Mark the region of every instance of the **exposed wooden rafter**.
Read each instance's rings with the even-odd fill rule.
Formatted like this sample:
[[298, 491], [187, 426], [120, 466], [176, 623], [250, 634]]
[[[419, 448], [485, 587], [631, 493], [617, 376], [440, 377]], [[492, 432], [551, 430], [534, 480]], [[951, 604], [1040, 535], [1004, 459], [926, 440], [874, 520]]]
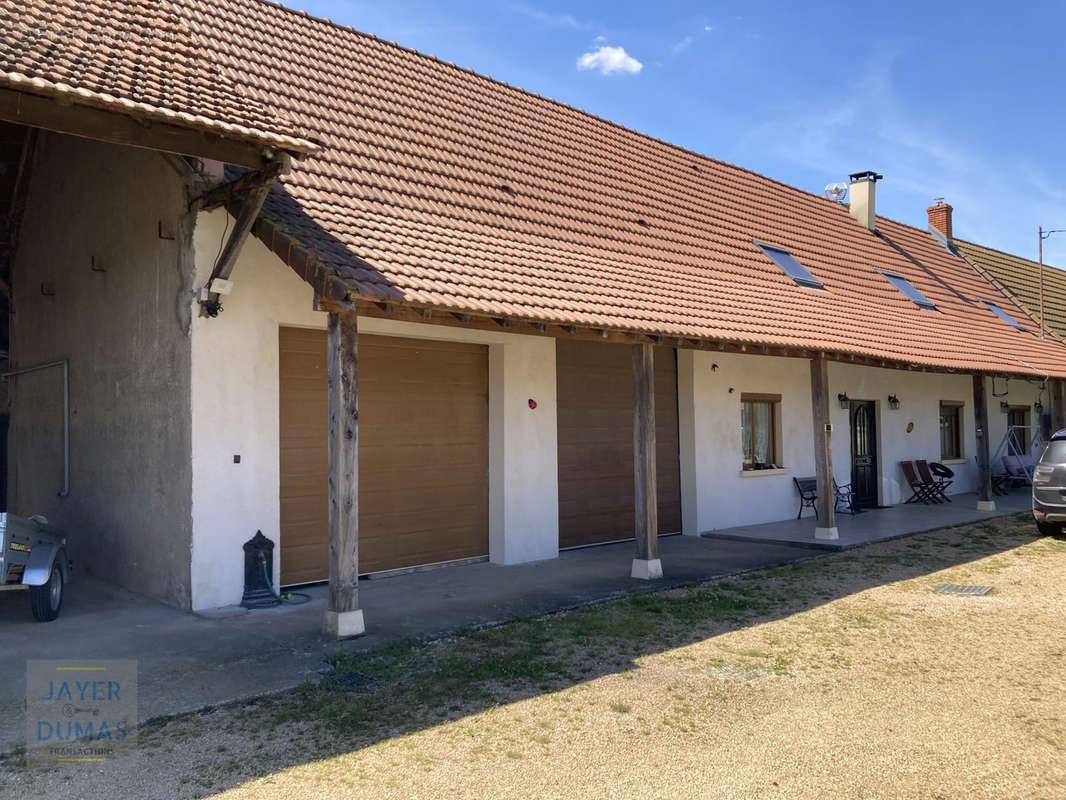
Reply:
[[236, 264], [237, 259], [245, 241], [257, 219], [271, 187], [280, 176], [288, 172], [291, 166], [291, 160], [288, 154], [280, 153], [278, 158], [256, 173], [256, 177], [241, 186], [243, 195], [230, 194], [228, 188], [233, 184], [227, 184], [220, 188], [225, 190], [213, 198], [212, 203], [225, 196], [235, 201], [237, 197], [241, 197], [234, 226], [221, 251], [206, 285], [210, 293], [203, 304], [209, 316], [216, 316], [219, 309], [218, 296], [213, 287], [215, 279], [228, 280]]
[[236, 179], [216, 186], [206, 191], [190, 203], [190, 211], [200, 210], [207, 211], [224, 206], [229, 206], [264, 188], [268, 189], [281, 175], [288, 173], [291, 167], [291, 159], [284, 153], [281, 157], [271, 160], [261, 169], [248, 172]]
[[178, 154], [192, 155], [256, 169], [265, 168], [273, 156], [262, 143], [229, 137], [164, 122], [140, 118], [87, 105], [59, 102], [56, 98], [3, 88], [0, 92], [0, 119], [42, 129], [123, 145]]

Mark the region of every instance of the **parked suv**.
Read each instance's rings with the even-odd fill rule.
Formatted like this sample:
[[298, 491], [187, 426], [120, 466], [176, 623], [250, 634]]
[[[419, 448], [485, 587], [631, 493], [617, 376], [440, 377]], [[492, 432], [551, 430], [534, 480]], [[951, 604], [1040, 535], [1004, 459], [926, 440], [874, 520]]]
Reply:
[[1034, 471], [1032, 501], [1033, 511], [1039, 531], [1045, 535], [1062, 536], [1066, 520], [1066, 429], [1057, 432], [1051, 439]]

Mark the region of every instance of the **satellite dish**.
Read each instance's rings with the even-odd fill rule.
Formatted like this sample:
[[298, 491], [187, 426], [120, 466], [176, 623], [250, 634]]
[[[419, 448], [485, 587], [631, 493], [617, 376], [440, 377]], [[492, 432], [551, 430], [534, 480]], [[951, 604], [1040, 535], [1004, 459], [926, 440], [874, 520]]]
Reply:
[[825, 186], [824, 193], [826, 198], [842, 203], [848, 192], [848, 187], [846, 183], [840, 182], [834, 182]]

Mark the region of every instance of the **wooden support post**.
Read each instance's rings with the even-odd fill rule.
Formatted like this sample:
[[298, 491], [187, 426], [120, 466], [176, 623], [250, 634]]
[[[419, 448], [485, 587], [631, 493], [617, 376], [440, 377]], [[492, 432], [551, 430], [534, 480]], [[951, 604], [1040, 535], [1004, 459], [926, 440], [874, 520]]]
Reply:
[[1056, 379], [1051, 381], [1052, 429], [1052, 435], [1060, 430], [1066, 429], [1066, 382], [1061, 379]]
[[270, 177], [263, 182], [252, 186], [242, 200], [232, 231], [226, 241], [214, 267], [207, 285], [209, 289], [213, 280], [217, 278], [228, 280], [233, 271], [239, 254], [260, 212], [269, 192], [277, 177], [288, 169], [289, 160], [286, 156], [280, 161], [281, 166], [269, 173]]
[[976, 454], [978, 466], [978, 496], [977, 509], [984, 511], [996, 511], [996, 504], [992, 497], [988, 414], [988, 409], [984, 375], [974, 374], [973, 379], [974, 406], [977, 450]]
[[333, 638], [345, 638], [365, 633], [363, 614], [358, 604], [358, 447], [357, 316], [354, 310], [328, 313], [327, 348], [329, 434], [328, 445], [329, 475], [329, 589], [323, 629], [326, 636]]
[[829, 399], [828, 363], [824, 355], [818, 354], [811, 359], [811, 378], [814, 454], [817, 489], [817, 514], [818, 520], [815, 532], [815, 539], [838, 539], [839, 535], [835, 519], [835, 493], [833, 477]]
[[635, 530], [637, 553], [632, 565], [631, 577], [647, 580], [661, 578], [663, 574], [658, 552], [657, 485], [654, 359], [654, 346], [649, 343], [633, 345], [633, 408], [635, 515]]

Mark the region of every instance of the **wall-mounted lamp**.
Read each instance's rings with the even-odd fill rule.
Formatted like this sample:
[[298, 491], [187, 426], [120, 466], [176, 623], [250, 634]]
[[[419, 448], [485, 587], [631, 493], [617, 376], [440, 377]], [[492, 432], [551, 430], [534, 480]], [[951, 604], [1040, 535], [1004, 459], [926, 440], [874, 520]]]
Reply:
[[849, 409], [850, 405], [850, 399], [846, 393], [839, 393], [838, 398], [839, 404], [841, 409]]
[[1037, 414], [1041, 414], [1043, 411], [1043, 404], [1038, 400], [1034, 403], [1033, 408]]
[[1010, 408], [1009, 404], [1005, 401], [1001, 401], [1000, 406], [1001, 412], [1005, 414], [1009, 412]]
[[900, 408], [900, 401], [898, 397], [894, 394], [890, 394], [887, 399], [888, 404], [891, 409], [895, 410]]

